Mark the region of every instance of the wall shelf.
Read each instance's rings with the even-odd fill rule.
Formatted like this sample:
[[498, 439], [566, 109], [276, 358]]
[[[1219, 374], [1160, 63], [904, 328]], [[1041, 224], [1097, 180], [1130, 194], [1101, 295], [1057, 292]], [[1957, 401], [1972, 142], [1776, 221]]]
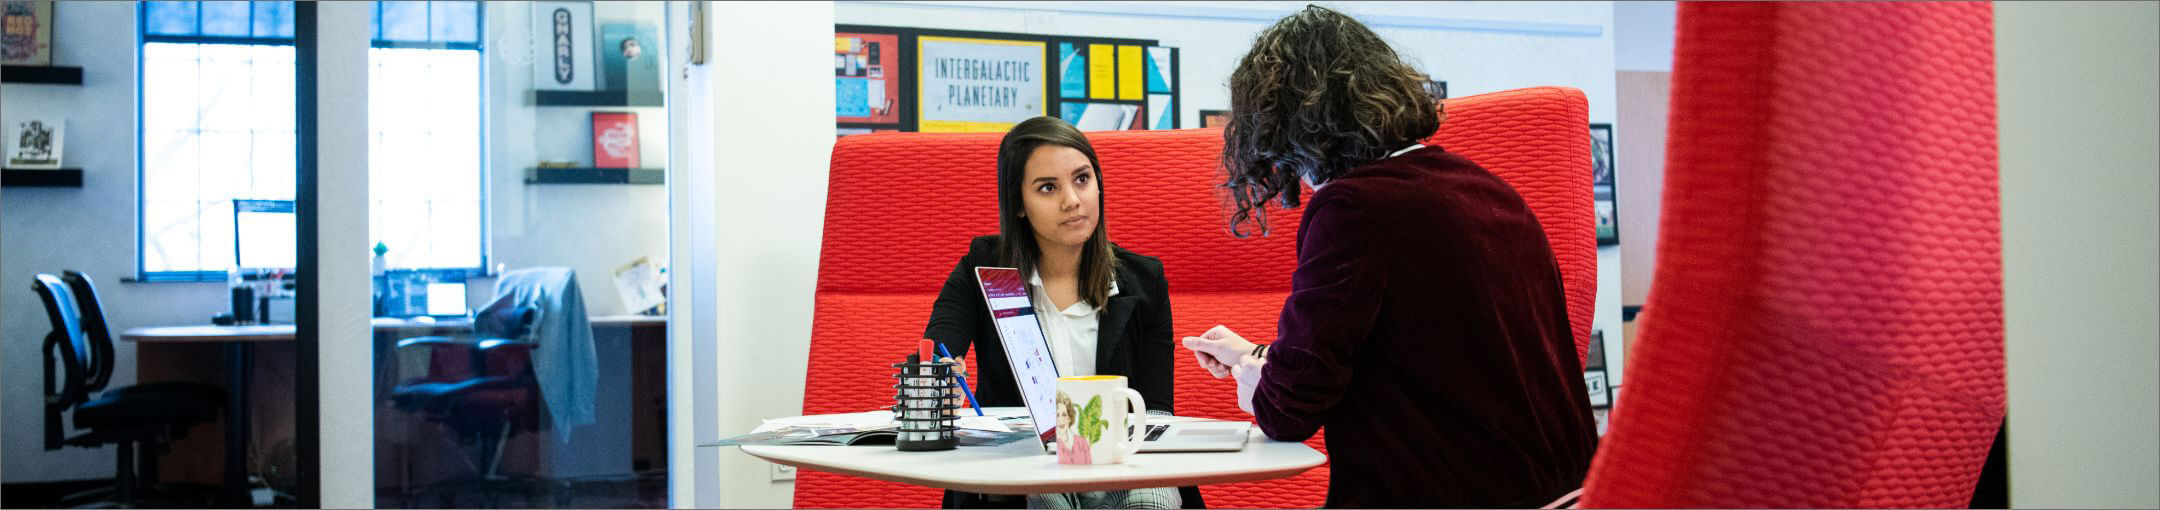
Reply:
[[626, 91], [618, 90], [584, 91], [554, 90], [534, 90], [534, 104], [541, 106], [579, 106], [602, 107], [658, 107], [664, 104], [657, 98], [644, 98], [634, 101], [630, 99]]
[[7, 65], [0, 67], [0, 82], [11, 83], [61, 84], [78, 85], [83, 84], [82, 68], [71, 66], [29, 66]]
[[65, 168], [53, 170], [41, 169], [25, 169], [7, 168], [0, 171], [0, 186], [9, 187], [82, 187], [82, 170], [78, 168]]
[[528, 168], [526, 184], [665, 184], [665, 169], [654, 168]]

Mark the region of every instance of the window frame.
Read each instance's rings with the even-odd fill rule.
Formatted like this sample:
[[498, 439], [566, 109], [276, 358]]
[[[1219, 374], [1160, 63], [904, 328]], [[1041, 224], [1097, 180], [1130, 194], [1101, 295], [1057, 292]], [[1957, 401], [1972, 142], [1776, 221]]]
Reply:
[[[202, 18], [198, 7], [193, 35], [149, 34], [149, 2], [137, 2], [136, 7], [135, 56], [134, 231], [135, 282], [212, 282], [225, 280], [228, 275], [224, 270], [148, 271], [145, 265], [145, 180], [147, 168], [144, 143], [145, 138], [144, 47], [150, 43], [247, 45], [252, 46], [298, 46], [295, 36], [201, 36]], [[467, 50], [476, 51], [480, 68], [477, 95], [479, 173], [479, 265], [475, 267], [445, 267], [400, 269], [447, 278], [466, 278], [487, 276], [492, 252], [490, 201], [492, 190], [490, 175], [488, 74], [491, 70], [485, 48], [486, 2], [475, 1], [475, 42], [423, 42], [380, 39], [381, 1], [375, 1], [370, 7], [377, 22], [369, 48]], [[249, 8], [249, 26], [253, 27], [257, 10]], [[428, 9], [428, 20], [424, 22], [432, 28], [433, 9]], [[300, 76], [294, 75], [296, 86]]]

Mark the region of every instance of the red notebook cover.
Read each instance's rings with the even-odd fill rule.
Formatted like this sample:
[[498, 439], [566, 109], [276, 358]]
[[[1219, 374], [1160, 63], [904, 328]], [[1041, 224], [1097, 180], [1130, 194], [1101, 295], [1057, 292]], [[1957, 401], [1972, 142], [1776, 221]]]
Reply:
[[640, 157], [637, 114], [628, 112], [593, 112], [592, 117], [593, 147], [594, 166], [598, 168], [636, 168], [640, 166]]

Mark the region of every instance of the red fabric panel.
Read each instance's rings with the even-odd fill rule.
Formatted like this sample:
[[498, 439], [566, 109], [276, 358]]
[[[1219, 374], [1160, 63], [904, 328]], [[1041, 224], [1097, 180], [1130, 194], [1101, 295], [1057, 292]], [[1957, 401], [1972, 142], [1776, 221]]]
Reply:
[[[948, 134], [902, 133], [847, 136], [836, 142], [830, 171], [824, 235], [804, 407], [805, 414], [853, 412], [891, 405], [890, 364], [919, 338], [933, 298], [972, 236], [996, 233], [995, 152], [1002, 133]], [[1106, 220], [1113, 240], [1131, 250], [1163, 259], [1179, 334], [1197, 334], [1220, 322], [1258, 341], [1270, 341], [1294, 264], [1295, 229], [1302, 210], [1271, 211], [1272, 236], [1235, 239], [1226, 234], [1227, 207], [1218, 193], [1220, 130], [1090, 132], [1102, 165]], [[1562, 270], [1579, 356], [1586, 350], [1596, 278], [1586, 101], [1578, 90], [1537, 88], [1451, 99], [1444, 104], [1450, 118], [1434, 141], [1477, 162], [1517, 186], [1546, 228]], [[798, 478], [795, 505], [803, 507], [924, 507], [939, 503], [936, 490], [807, 471]], [[1235, 484], [1233, 489], [1203, 489], [1212, 507], [1318, 506], [1325, 501], [1326, 466], [1289, 479]], [[1180, 362], [1176, 371], [1179, 414], [1250, 420], [1236, 405], [1233, 385], [1213, 379], [1191, 362]], [[1325, 451], [1319, 436], [1307, 443]]]
[[1594, 198], [1589, 181], [1592, 174], [1591, 143], [1588, 131], [1587, 102], [1581, 91], [1572, 88], [1539, 87], [1479, 95], [1445, 101], [1442, 109], [1448, 116], [1436, 136], [1425, 141], [1463, 156], [1501, 177], [1520, 193], [1544, 227], [1562, 275], [1569, 318], [1579, 360], [1586, 356], [1594, 310], [1597, 276]]
[[[894, 364], [916, 349], [935, 295], [936, 284], [930, 284], [928, 293], [904, 294], [830, 294], [822, 292], [816, 297], [815, 322], [806, 379], [803, 414], [856, 413], [894, 405]], [[807, 470], [798, 470], [794, 505], [801, 508], [868, 507], [940, 507], [941, 491], [924, 487]], [[969, 366], [969, 377], [975, 375], [976, 367]]]
[[1620, 404], [1586, 484], [1585, 507], [1965, 507], [2003, 412], [2002, 304], [1990, 6], [1983, 3], [1938, 4], [1690, 3], [1680, 8], [1659, 262]]

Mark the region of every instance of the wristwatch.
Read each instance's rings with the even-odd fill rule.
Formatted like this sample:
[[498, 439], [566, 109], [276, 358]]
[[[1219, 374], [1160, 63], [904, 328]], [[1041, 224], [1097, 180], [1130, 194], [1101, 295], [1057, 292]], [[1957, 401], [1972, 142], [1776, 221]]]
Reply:
[[1265, 359], [1266, 353], [1270, 344], [1258, 344], [1250, 354], [1256, 358]]

